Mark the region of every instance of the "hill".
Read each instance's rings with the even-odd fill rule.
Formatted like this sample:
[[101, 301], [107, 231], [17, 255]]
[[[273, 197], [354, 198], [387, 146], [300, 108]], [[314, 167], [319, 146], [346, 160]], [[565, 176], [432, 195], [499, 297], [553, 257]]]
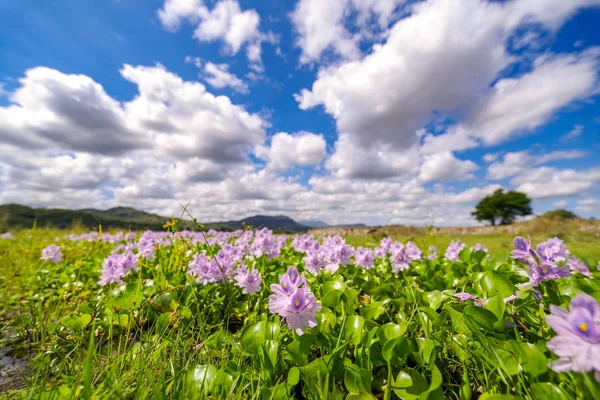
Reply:
[[[0, 206], [0, 232], [22, 228], [30, 228], [34, 226], [63, 229], [78, 227], [95, 231], [101, 223], [104, 230], [113, 229], [138, 230], [163, 230], [165, 222], [172, 218], [165, 217], [127, 207], [117, 207], [106, 210], [86, 209], [74, 210], [33, 208], [16, 204], [9, 204]], [[285, 216], [266, 216], [258, 215], [241, 220], [218, 222], [204, 224], [205, 228], [230, 231], [250, 226], [255, 229], [266, 227], [278, 233], [297, 232], [304, 232], [309, 228]], [[197, 230], [194, 223], [186, 220], [180, 220], [178, 224], [179, 229]]]

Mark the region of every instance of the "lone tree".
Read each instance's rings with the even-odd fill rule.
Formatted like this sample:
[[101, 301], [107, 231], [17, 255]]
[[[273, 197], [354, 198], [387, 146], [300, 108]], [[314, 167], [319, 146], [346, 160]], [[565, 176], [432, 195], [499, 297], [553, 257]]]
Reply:
[[531, 201], [526, 194], [514, 191], [505, 192], [501, 189], [497, 189], [494, 193], [483, 198], [477, 205], [472, 215], [479, 221], [489, 221], [493, 227], [498, 223], [502, 225], [513, 223], [517, 216], [526, 216], [532, 214], [532, 210], [530, 205]]

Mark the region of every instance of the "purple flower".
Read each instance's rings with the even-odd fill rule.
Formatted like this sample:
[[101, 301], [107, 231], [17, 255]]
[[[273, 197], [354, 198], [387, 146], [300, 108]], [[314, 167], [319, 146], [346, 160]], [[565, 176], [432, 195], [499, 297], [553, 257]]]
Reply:
[[397, 274], [399, 272], [408, 269], [410, 262], [407, 252], [406, 248], [403, 246], [395, 250], [390, 257], [390, 261], [392, 265], [392, 272]]
[[451, 241], [445, 252], [445, 257], [449, 260], [454, 261], [458, 261], [460, 260], [459, 255], [460, 252], [466, 245], [460, 241]]
[[316, 318], [316, 313], [322, 309], [321, 305], [317, 303], [316, 299], [313, 293], [306, 288], [299, 288], [290, 296], [286, 305], [281, 309], [280, 314], [285, 320], [290, 330], [295, 330], [298, 335], [302, 335], [306, 327], [312, 328], [317, 326]]
[[410, 241], [406, 243], [406, 250], [408, 258], [413, 261], [420, 260], [422, 259], [422, 251], [414, 242]]
[[12, 239], [13, 237], [13, 235], [9, 232], [5, 232], [7, 233], [4, 233], [0, 235], [0, 239]]
[[535, 286], [539, 285], [542, 281], [555, 280], [563, 277], [567, 277], [571, 275], [568, 266], [563, 267], [559, 267], [551, 264], [545, 264], [539, 265], [535, 264], [529, 267], [529, 275], [530, 281], [527, 283], [530, 285]]
[[188, 265], [188, 272], [191, 276], [195, 277], [197, 283], [203, 285], [216, 282], [212, 265], [210, 259], [206, 255], [200, 254], [195, 254], [193, 258]]
[[310, 253], [303, 258], [304, 263], [305, 265], [305, 269], [309, 271], [314, 276], [318, 275], [321, 271], [326, 265], [326, 263], [323, 258], [319, 253], [315, 252], [314, 253]]
[[469, 293], [465, 292], [459, 292], [454, 294], [455, 298], [456, 297], [462, 302], [469, 300], [477, 300], [477, 298], [473, 295]]
[[474, 251], [485, 251], [483, 252], [488, 253], [488, 251], [487, 247], [479, 243], [477, 243], [474, 247]]
[[62, 261], [63, 255], [60, 250], [58, 246], [53, 244], [48, 246], [42, 250], [41, 257], [42, 260], [49, 260], [55, 263], [60, 263], [58, 262]]
[[584, 373], [594, 371], [596, 379], [600, 381], [600, 306], [594, 298], [584, 293], [579, 293], [571, 301], [569, 311], [554, 305], [550, 306], [551, 314], [546, 316], [547, 324], [558, 334], [547, 342], [548, 348], [560, 358], [549, 366], [555, 371], [560, 372], [572, 371]]
[[269, 309], [272, 313], [280, 315], [287, 323], [289, 329], [295, 330], [298, 335], [302, 335], [306, 326], [311, 328], [317, 325], [315, 317], [317, 312], [321, 309], [321, 305], [318, 304], [314, 295], [306, 286], [306, 279], [298, 271], [295, 267], [290, 267], [285, 274], [280, 276], [280, 280], [279, 284], [271, 284], [270, 287], [273, 293], [269, 298]]
[[436, 246], [429, 246], [428, 254], [427, 258], [430, 260], [435, 260], [437, 257], [438, 250]]
[[571, 271], [575, 271], [578, 272], [583, 275], [588, 277], [592, 275], [588, 267], [580, 260], [575, 257], [570, 257], [567, 262], [567, 266], [569, 267]]
[[537, 257], [536, 253], [532, 250], [531, 239], [528, 241], [522, 237], [518, 236], [513, 239], [513, 244], [515, 248], [511, 253], [511, 257], [518, 260], [527, 265], [531, 265], [536, 263], [535, 258]]
[[121, 260], [121, 256], [118, 254], [110, 254], [104, 261], [102, 265], [102, 273], [100, 279], [98, 283], [101, 287], [112, 283], [123, 284], [122, 278], [125, 274], [122, 267]]
[[254, 268], [249, 272], [244, 265], [236, 270], [234, 277], [235, 285], [242, 288], [242, 294], [248, 294], [252, 295], [260, 291], [261, 287], [262, 278], [259, 272]]
[[374, 254], [373, 250], [366, 248], [362, 247], [358, 247], [354, 255], [355, 256], [356, 264], [357, 265], [365, 269], [369, 270], [373, 268]]

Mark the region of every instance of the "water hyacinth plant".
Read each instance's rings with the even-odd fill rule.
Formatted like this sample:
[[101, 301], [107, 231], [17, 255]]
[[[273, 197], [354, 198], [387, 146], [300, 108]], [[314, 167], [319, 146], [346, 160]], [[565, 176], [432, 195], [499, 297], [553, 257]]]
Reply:
[[67, 234], [54, 243], [55, 234], [37, 237], [38, 247], [22, 251], [17, 247], [31, 241], [5, 240], [11, 257], [22, 256], [21, 264], [43, 266], [17, 272], [14, 258], [3, 267], [21, 280], [21, 285], [4, 285], [7, 293], [2, 298], [10, 309], [18, 310], [10, 328], [19, 335], [10, 346], [26, 346], [31, 364], [23, 388], [14, 393], [22, 398], [38, 392], [49, 398], [94, 398], [161, 397], [165, 398], [380, 399], [593, 398], [600, 389], [598, 366], [600, 273], [584, 256], [572, 254], [561, 239], [542, 240], [535, 248], [529, 239], [516, 237], [511, 254], [495, 254], [490, 243], [436, 242], [428, 238], [401, 241], [387, 236], [358, 244], [343, 236], [278, 235], [265, 228], [258, 230], [218, 231], [114, 232]]

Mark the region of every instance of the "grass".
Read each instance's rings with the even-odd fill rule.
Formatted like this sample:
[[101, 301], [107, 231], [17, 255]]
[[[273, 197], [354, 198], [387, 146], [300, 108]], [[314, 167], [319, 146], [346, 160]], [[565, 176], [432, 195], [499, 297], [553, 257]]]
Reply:
[[[345, 271], [345, 280], [320, 275], [310, 279], [310, 286], [324, 306], [318, 326], [300, 338], [286, 329], [267, 309], [268, 286], [289, 265], [299, 265], [299, 255], [285, 251], [280, 261], [259, 261], [264, 281], [262, 292], [254, 298], [241, 295], [238, 288], [218, 285], [197, 286], [186, 273], [191, 251], [199, 250], [183, 242], [159, 251], [155, 261], [142, 263], [141, 272], [128, 277], [127, 286], [118, 291], [96, 285], [101, 264], [113, 245], [101, 242], [60, 242], [66, 260], [56, 265], [40, 260], [41, 249], [66, 232], [46, 229], [20, 231], [13, 240], [0, 240], [0, 346], [27, 360], [27, 366], [0, 380], [0, 398], [120, 398], [144, 399], [197, 398], [267, 399], [286, 398], [344, 398], [355, 386], [389, 399], [402, 395], [404, 389], [393, 386], [404, 370], [416, 375], [412, 380], [426, 379], [430, 399], [453, 398], [468, 399], [491, 393], [511, 394], [519, 398], [543, 398], [544, 390], [554, 391], [557, 399], [585, 398], [600, 388], [586, 375], [553, 373], [545, 367], [551, 356], [543, 347], [552, 332], [544, 323], [544, 308], [530, 296], [499, 312], [510, 321], [519, 313], [527, 327], [487, 332], [462, 313], [475, 308], [457, 304], [445, 290], [481, 290], [480, 274], [495, 267], [514, 282], [518, 279], [507, 262], [515, 233], [499, 230], [486, 233], [395, 228], [388, 227], [362, 235], [345, 235], [349, 244], [374, 247], [385, 234], [403, 242], [414, 240], [423, 250], [434, 244], [442, 252], [452, 239], [487, 246], [495, 260], [476, 268], [471, 265], [441, 264], [434, 268], [426, 263], [399, 276], [380, 271], [369, 274], [354, 267]], [[562, 237], [573, 254], [594, 267], [600, 260], [597, 232], [579, 224], [553, 225], [529, 226], [534, 243], [555, 236]], [[391, 324], [409, 340], [390, 347], [399, 353], [383, 362], [381, 345], [366, 344], [368, 335], [384, 338], [378, 331]], [[572, 293], [582, 287], [600, 292], [595, 280], [572, 277], [557, 295], [564, 304]], [[256, 328], [263, 320], [277, 335], [270, 337]], [[329, 372], [316, 362], [326, 359], [338, 367]], [[559, 287], [549, 286], [543, 293], [556, 297]], [[290, 386], [292, 371], [300, 375], [300, 383]], [[424, 359], [423, 346], [427, 346], [428, 361]], [[432, 387], [438, 375], [441, 387]], [[450, 286], [459, 281], [461, 288]]]

